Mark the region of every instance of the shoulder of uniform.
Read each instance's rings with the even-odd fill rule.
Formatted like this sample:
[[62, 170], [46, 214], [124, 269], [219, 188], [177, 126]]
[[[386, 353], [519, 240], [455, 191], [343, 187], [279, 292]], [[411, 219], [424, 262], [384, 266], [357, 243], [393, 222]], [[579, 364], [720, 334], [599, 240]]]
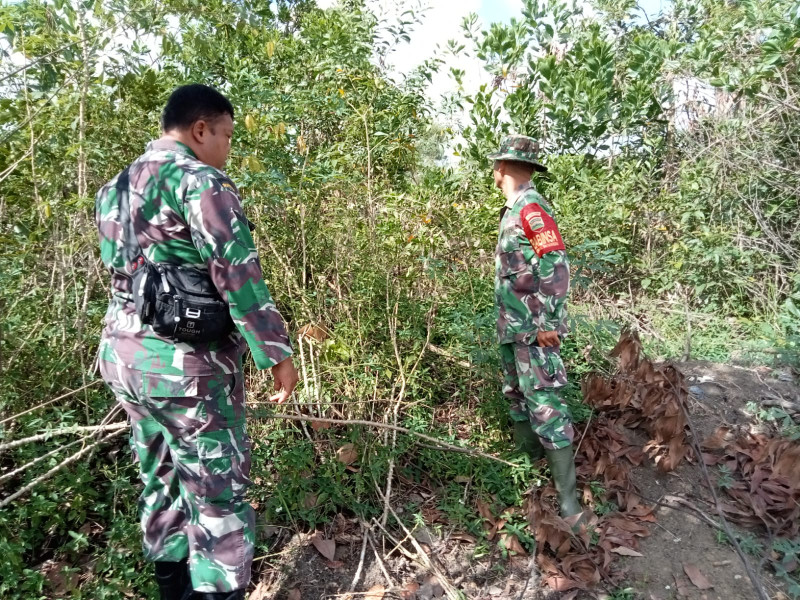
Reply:
[[522, 205], [533, 203], [539, 203], [543, 202], [543, 198], [534, 187], [530, 187], [523, 192], [520, 196], [520, 200]]
[[238, 190], [236, 186], [228, 176], [220, 170], [199, 161], [191, 157], [189, 162], [177, 165], [182, 169], [189, 180], [190, 187], [198, 188], [202, 190], [213, 188], [222, 191], [228, 191], [238, 195]]
[[551, 204], [546, 200], [536, 190], [530, 189], [523, 195], [523, 202], [521, 202], [521, 209], [533, 204], [537, 205], [546, 211], [551, 217], [555, 216]]
[[121, 171], [99, 189], [95, 196], [96, 199], [99, 199], [107, 197], [112, 189], [116, 188], [121, 177], [126, 170]]

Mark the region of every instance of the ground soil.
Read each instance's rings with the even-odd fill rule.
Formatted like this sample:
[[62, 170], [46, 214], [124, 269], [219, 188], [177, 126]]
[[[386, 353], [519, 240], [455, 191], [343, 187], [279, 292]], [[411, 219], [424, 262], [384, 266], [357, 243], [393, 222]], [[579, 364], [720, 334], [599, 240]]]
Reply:
[[[342, 517], [328, 527], [324, 535], [337, 538], [335, 560], [324, 559], [307, 534], [272, 529], [274, 553], [256, 563], [258, 587], [250, 593], [251, 600], [269, 599], [310, 600], [341, 597], [354, 590], [353, 598], [405, 598], [423, 600], [444, 596], [443, 579], [469, 599], [514, 598], [518, 599], [609, 598], [608, 590], [599, 585], [592, 593], [553, 592], [542, 586], [532, 557], [503, 558], [495, 545], [481, 555], [474, 542], [447, 527], [419, 529], [414, 535], [428, 565], [413, 560], [415, 547], [406, 542], [412, 557], [391, 551], [395, 544], [380, 530], [373, 530], [371, 541], [365, 548], [362, 571], [357, 584], [352, 585], [361, 557], [363, 539], [359, 523]], [[705, 479], [698, 464], [684, 462], [672, 473], [662, 474], [648, 460], [632, 471], [632, 479], [644, 500], [655, 507], [656, 522], [650, 525], [650, 536], [643, 539], [639, 548], [642, 557], [620, 557], [618, 562], [625, 572], [624, 583], [617, 591], [617, 598], [712, 600], [749, 600], [756, 597], [742, 562], [730, 545], [719, 541], [717, 532], [692, 511], [668, 501], [670, 496], [681, 496], [716, 518]], [[791, 373], [760, 367], [742, 367], [697, 361], [676, 364], [685, 375], [693, 391], [690, 409], [695, 434], [702, 441], [721, 425], [755, 429], [766, 427], [747, 411], [747, 404], [776, 396], [797, 402], [800, 393]], [[782, 584], [751, 557], [754, 570], [760, 574], [770, 598], [785, 600]], [[702, 591], [690, 582], [684, 569], [696, 567], [713, 587]], [[415, 491], [401, 488], [397, 492], [397, 506], [404, 504], [402, 496]], [[395, 538], [403, 539], [404, 533], [391, 532]], [[621, 595], [619, 589], [629, 589], [628, 595]]]

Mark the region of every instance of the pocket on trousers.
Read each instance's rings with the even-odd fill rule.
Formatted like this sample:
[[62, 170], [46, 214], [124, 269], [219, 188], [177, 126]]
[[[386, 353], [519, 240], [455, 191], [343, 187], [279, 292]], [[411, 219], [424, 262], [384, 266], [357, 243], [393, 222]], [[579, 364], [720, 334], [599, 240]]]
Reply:
[[154, 398], [183, 398], [194, 397], [198, 395], [198, 391], [199, 377], [195, 376], [174, 375], [143, 373], [142, 378], [142, 392], [145, 397]]
[[240, 371], [228, 374], [223, 374], [202, 378], [201, 387], [205, 401], [208, 423], [208, 430], [245, 427], [245, 403], [244, 374]]
[[249, 476], [251, 461], [251, 442], [243, 426], [200, 433], [196, 440], [199, 465], [199, 475], [201, 479], [199, 487], [201, 495], [211, 502], [225, 502], [242, 496], [251, 483]]

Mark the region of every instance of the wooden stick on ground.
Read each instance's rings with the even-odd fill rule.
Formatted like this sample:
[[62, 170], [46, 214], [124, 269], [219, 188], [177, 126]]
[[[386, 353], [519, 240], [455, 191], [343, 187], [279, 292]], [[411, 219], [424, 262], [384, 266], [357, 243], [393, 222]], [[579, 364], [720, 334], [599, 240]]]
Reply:
[[342, 425], [360, 425], [370, 427], [382, 428], [392, 430], [428, 441], [435, 445], [437, 449], [468, 454], [497, 462], [513, 467], [518, 467], [515, 464], [498, 457], [492, 455], [472, 448], [455, 446], [436, 438], [399, 426], [379, 422], [353, 419], [347, 420], [315, 417], [310, 415], [304, 415], [300, 416], [280, 413], [268, 415], [265, 418], [271, 418], [298, 421], [314, 421]]
[[374, 553], [374, 555], [384, 576], [390, 588], [395, 587], [395, 584], [390, 575], [386, 567], [384, 562], [381, 558], [374, 542], [373, 541], [369, 530], [365, 530], [365, 537], [368, 541]]
[[698, 459], [698, 463], [714, 502], [715, 508], [725, 533], [733, 546], [745, 569], [756, 594], [759, 600], [769, 600], [760, 577], [753, 569], [749, 561], [731, 528], [724, 514], [719, 497], [707, 469], [698, 440], [699, 439], [686, 403], [682, 401], [680, 392], [672, 381], [667, 379], [678, 400], [685, 417], [691, 433], [691, 442]]
[[34, 442], [48, 439], [54, 436], [71, 434], [83, 432], [94, 432], [113, 431], [127, 429], [129, 426], [127, 422], [119, 422], [103, 425], [70, 427], [51, 430], [44, 433], [13, 441], [0, 445], [0, 452]]
[[40, 404], [4, 419], [0, 420], [0, 424], [16, 419], [21, 416], [29, 413], [48, 405], [76, 394], [102, 382], [102, 380], [97, 380], [88, 384]]
[[359, 562], [357, 568], [357, 569], [350, 587], [349, 593], [355, 592], [356, 587], [360, 578], [364, 563], [366, 551], [368, 527], [363, 521], [361, 524], [363, 537], [362, 541], [362, 545]]
[[100, 445], [123, 433], [124, 429], [119, 428], [115, 431], [91, 445], [84, 448], [63, 461], [58, 465], [30, 482], [16, 492], [0, 501], [0, 507], [1, 509], [28, 492], [40, 483], [48, 479], [61, 470], [65, 468], [69, 465], [77, 461]]

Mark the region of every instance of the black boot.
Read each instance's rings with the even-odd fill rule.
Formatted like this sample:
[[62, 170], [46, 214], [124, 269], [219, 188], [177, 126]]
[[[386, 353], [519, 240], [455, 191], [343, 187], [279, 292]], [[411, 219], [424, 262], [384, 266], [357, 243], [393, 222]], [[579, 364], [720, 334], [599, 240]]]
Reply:
[[159, 587], [160, 595], [161, 600], [188, 600], [191, 598], [192, 590], [187, 563], [187, 559], [178, 562], [158, 561], [154, 562], [156, 579]]
[[245, 589], [240, 589], [229, 592], [194, 592], [194, 596], [190, 596], [192, 600], [244, 600], [245, 596]]

